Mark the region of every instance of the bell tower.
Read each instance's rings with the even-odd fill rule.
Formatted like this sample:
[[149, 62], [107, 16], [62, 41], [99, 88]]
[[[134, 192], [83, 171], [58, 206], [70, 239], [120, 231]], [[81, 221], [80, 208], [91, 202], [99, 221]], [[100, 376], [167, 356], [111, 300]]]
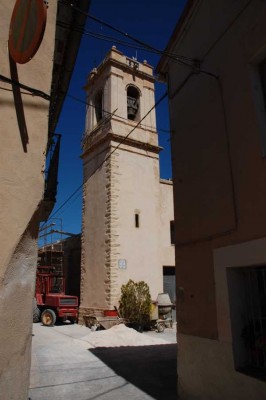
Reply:
[[84, 137], [82, 154], [84, 179], [81, 278], [81, 301], [80, 312], [81, 316], [93, 309], [111, 309], [118, 304], [121, 286], [130, 279], [147, 281], [154, 298], [162, 289], [162, 277], [160, 269], [155, 267], [159, 262], [159, 199], [160, 195], [159, 174], [159, 150], [154, 109], [149, 113], [145, 119], [141, 121], [154, 105], [154, 80], [152, 67], [145, 61], [141, 63], [124, 55], [113, 46], [101, 64], [90, 72], [85, 88], [87, 95], [86, 129]]

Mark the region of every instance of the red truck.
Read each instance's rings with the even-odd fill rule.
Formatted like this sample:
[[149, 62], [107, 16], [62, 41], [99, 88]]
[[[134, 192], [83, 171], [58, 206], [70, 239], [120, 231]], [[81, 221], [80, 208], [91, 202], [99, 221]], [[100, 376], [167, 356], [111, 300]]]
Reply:
[[44, 326], [53, 326], [57, 320], [68, 320], [72, 323], [77, 322], [78, 314], [78, 296], [65, 295], [65, 281], [63, 276], [56, 273], [53, 266], [37, 266], [36, 283], [36, 291], [35, 295], [36, 301], [35, 308], [33, 312], [33, 319], [35, 323], [40, 319]]

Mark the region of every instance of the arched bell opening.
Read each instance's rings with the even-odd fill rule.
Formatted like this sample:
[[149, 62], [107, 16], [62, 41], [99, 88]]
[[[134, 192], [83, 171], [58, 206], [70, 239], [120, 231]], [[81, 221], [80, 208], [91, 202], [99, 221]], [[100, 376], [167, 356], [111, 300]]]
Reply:
[[139, 120], [139, 110], [140, 106], [139, 102], [140, 98], [140, 94], [137, 88], [133, 86], [128, 86], [127, 91], [127, 118], [130, 120], [136, 121]]
[[100, 122], [103, 117], [103, 93], [104, 92], [100, 91], [96, 93], [94, 100], [95, 111], [96, 121], [97, 123]]

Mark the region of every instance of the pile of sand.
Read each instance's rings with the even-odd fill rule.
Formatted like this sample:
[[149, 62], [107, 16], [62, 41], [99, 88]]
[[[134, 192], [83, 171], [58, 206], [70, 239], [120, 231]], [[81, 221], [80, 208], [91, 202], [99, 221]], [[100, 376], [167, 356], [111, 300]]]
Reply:
[[107, 330], [97, 331], [92, 331], [81, 339], [89, 343], [94, 347], [109, 347], [132, 346], [143, 346], [148, 345], [169, 344], [168, 342], [162, 339], [158, 338], [150, 337], [141, 333], [139, 333], [133, 329], [127, 327], [123, 324], [118, 324]]

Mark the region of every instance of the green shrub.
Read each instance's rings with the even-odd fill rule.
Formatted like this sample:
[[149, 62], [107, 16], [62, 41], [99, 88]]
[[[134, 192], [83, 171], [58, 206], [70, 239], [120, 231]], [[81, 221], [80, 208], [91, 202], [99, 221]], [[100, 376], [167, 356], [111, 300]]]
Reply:
[[149, 287], [144, 281], [136, 282], [129, 280], [127, 284], [121, 286], [121, 297], [119, 303], [119, 311], [121, 316], [126, 319], [129, 323], [133, 323], [140, 324], [144, 326], [149, 322], [150, 318], [151, 302], [151, 298], [150, 294]]

